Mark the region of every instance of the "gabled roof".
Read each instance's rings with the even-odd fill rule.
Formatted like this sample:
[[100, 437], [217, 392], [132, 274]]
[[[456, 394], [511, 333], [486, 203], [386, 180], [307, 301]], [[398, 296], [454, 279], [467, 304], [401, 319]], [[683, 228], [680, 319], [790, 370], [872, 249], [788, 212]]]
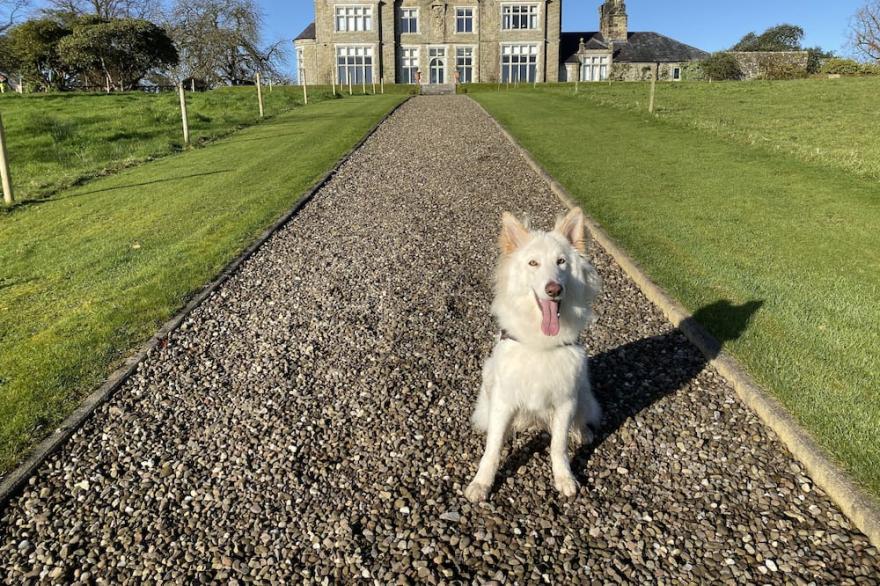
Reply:
[[560, 47], [560, 56], [565, 63], [577, 62], [577, 55], [580, 45], [580, 39], [584, 40], [585, 48], [589, 50], [598, 50], [613, 45], [614, 50], [613, 57], [614, 62], [682, 62], [706, 59], [709, 53], [654, 32], [630, 32], [626, 42], [607, 43], [601, 32], [567, 32], [561, 34]]
[[316, 40], [316, 31], [315, 22], [311, 22], [294, 40]]

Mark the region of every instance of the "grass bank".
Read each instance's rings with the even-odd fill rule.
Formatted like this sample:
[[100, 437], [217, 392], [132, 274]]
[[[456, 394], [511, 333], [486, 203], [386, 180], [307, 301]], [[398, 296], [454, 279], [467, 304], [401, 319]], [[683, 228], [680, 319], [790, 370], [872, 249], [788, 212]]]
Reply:
[[[880, 396], [880, 303], [880, 200], [877, 180], [806, 161], [780, 150], [744, 146], [694, 127], [671, 123], [551, 89], [472, 93], [646, 269], [650, 276], [693, 311], [722, 299], [738, 304], [756, 301], [764, 303], [745, 333], [726, 347], [833, 453], [858, 481], [880, 496]], [[724, 340], [728, 324], [710, 314], [704, 325]], [[849, 113], [840, 112], [837, 123], [847, 133]]]
[[404, 98], [398, 94], [330, 100], [289, 111], [205, 148], [154, 161], [58, 194], [50, 199], [15, 208], [0, 220], [0, 375], [0, 473], [9, 469], [29, 446], [46, 434], [137, 345], [146, 339], [264, 229], [298, 200], [302, 193], [391, 108]]
[[[174, 92], [151, 94], [130, 92], [116, 94], [82, 93], [34, 94], [20, 95], [8, 92], [0, 97], [0, 108], [7, 133], [12, 179], [18, 201], [48, 198], [60, 190], [81, 184], [98, 176], [110, 174], [184, 149], [178, 95]], [[186, 93], [192, 145], [202, 146], [260, 121], [256, 88], [251, 86]], [[268, 118], [303, 105], [303, 88], [294, 86], [263, 87], [264, 109]], [[309, 102], [314, 103], [332, 98], [331, 87], [309, 87]], [[389, 86], [388, 91], [403, 91]]]
[[[787, 81], [661, 83], [656, 86], [655, 113], [663, 120], [705, 131], [747, 145], [791, 154], [805, 161], [819, 163], [880, 180], [880, 143], [877, 122], [880, 118], [880, 77], [855, 77], [837, 79], [817, 78]], [[633, 111], [646, 111], [649, 98], [649, 83], [580, 84], [578, 97]], [[564, 93], [573, 91], [573, 86], [554, 88]]]

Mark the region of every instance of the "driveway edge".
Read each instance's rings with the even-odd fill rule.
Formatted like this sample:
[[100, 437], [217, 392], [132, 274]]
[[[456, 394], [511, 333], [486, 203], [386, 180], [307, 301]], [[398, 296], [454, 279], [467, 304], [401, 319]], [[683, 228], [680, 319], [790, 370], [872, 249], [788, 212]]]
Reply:
[[176, 314], [162, 325], [158, 331], [105, 380], [103, 384], [86, 397], [80, 404], [59, 426], [54, 432], [42, 441], [28, 454], [23, 462], [5, 476], [0, 483], [0, 513], [4, 509], [9, 500], [15, 496], [45, 460], [55, 452], [82, 426], [84, 422], [126, 382], [152, 350], [167, 340], [168, 336], [176, 330], [193, 310], [201, 304], [236, 272], [239, 267], [279, 230], [291, 220], [338, 171], [367, 140], [372, 137], [381, 125], [413, 96], [408, 96], [387, 113], [351, 148], [340, 157], [332, 168], [298, 199], [294, 206], [271, 225], [249, 246], [226, 266], [220, 275], [202, 289]]
[[[782, 404], [761, 388], [737, 361], [724, 350], [718, 351], [721, 345], [710, 333], [699, 324], [685, 308], [651, 280], [631, 257], [617, 245], [592, 217], [585, 213], [587, 226], [592, 236], [635, 283], [646, 297], [695, 345], [711, 364], [733, 387], [740, 398], [778, 437], [795, 458], [802, 463], [813, 480], [832, 500], [860, 531], [864, 533], [875, 547], [880, 547], [880, 503], [857, 485], [849, 476], [791, 415]], [[480, 103], [468, 96], [494, 123], [536, 173], [543, 178], [562, 203], [570, 208], [578, 205], [565, 188], [554, 179]]]

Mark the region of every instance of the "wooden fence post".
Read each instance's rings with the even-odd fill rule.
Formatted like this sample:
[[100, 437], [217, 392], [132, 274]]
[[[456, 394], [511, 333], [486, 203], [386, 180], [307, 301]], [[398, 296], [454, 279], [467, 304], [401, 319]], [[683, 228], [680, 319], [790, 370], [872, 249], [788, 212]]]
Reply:
[[650, 90], [649, 113], [653, 114], [654, 110], [655, 98], [656, 80], [657, 76], [656, 69], [652, 76]]
[[372, 81], [372, 94], [375, 95], [376, 93], [376, 85], [375, 81]]
[[270, 76], [269, 81], [269, 86], [270, 94], [273, 90], [273, 80]]
[[188, 122], [187, 108], [185, 96], [185, 91], [182, 82], [179, 86], [179, 95], [184, 141], [184, 145], [189, 145], [190, 141]]
[[381, 78], [380, 79], [380, 88], [381, 94], [385, 95], [384, 94], [384, 77], [383, 77]]
[[259, 108], [259, 112], [260, 118], [264, 118], [264, 109], [261, 88], [261, 77], [259, 71], [256, 74], [256, 84], [258, 100]]
[[365, 74], [364, 77], [362, 79], [362, 95], [366, 95], [366, 85]]
[[308, 103], [307, 87], [306, 74], [305, 70], [303, 70], [303, 77], [302, 81], [304, 100], [304, 105], [307, 105]]
[[349, 94], [350, 96], [353, 95], [352, 85], [352, 81], [350, 73], [347, 75], [348, 79], [348, 84]]
[[8, 160], [8, 153], [6, 143], [6, 139], [5, 130], [2, 121], [2, 117], [0, 117], [0, 178], [2, 178], [2, 187], [5, 204], [10, 205], [14, 203], [14, 195], [10, 175]]

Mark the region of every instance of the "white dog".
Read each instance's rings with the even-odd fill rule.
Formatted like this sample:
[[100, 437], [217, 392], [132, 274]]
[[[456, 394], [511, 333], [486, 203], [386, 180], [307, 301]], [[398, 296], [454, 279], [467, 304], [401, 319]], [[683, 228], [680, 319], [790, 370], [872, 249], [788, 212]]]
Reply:
[[558, 221], [552, 233], [530, 231], [509, 213], [504, 214], [499, 242], [502, 253], [496, 274], [495, 297], [491, 309], [501, 328], [497, 342], [483, 369], [482, 384], [472, 420], [475, 427], [487, 434], [485, 451], [474, 479], [464, 492], [472, 503], [487, 499], [499, 465], [501, 450], [511, 428], [518, 429], [539, 428], [551, 433], [550, 453], [555, 486], [567, 498], [576, 495], [578, 484], [571, 471], [568, 454], [569, 431], [576, 443], [590, 443], [593, 438], [590, 427], [597, 427], [601, 419], [601, 408], [591, 393], [586, 352], [578, 343], [579, 334], [593, 319], [591, 306], [601, 286], [600, 278], [585, 256], [584, 215], [576, 208]]

